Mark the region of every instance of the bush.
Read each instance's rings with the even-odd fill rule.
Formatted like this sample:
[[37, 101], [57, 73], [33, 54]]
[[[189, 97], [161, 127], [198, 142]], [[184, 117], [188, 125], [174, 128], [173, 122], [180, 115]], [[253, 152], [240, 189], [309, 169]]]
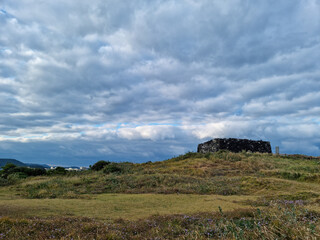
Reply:
[[121, 173], [125, 170], [119, 165], [121, 164], [115, 163], [111, 163], [107, 165], [106, 165], [103, 170], [103, 172], [107, 174], [112, 173]]
[[56, 168], [52, 170], [48, 170], [47, 173], [47, 175], [64, 175], [68, 172], [67, 171], [65, 168], [61, 167], [56, 167]]
[[288, 172], [284, 171], [286, 172], [281, 172], [280, 174], [282, 178], [290, 180], [297, 180], [302, 177], [302, 174], [297, 172]]
[[28, 177], [29, 176], [24, 173], [20, 172], [17, 172], [9, 175], [8, 174], [7, 180], [8, 178], [8, 181], [12, 183], [16, 182], [21, 179], [24, 179]]
[[46, 170], [45, 169], [35, 168], [20, 167], [16, 167], [14, 170], [14, 172], [18, 173], [22, 173], [26, 175], [27, 176], [37, 176], [44, 175], [46, 174]]
[[8, 175], [12, 173], [14, 173], [14, 169], [18, 167], [17, 166], [11, 163], [7, 163], [6, 165], [2, 167], [1, 173], [1, 177], [5, 178], [6, 179], [7, 179]]
[[0, 177], [0, 186], [5, 186], [9, 184], [9, 181], [7, 179]]
[[46, 171], [44, 169], [36, 168], [23, 167], [19, 167], [13, 164], [9, 163], [5, 165], [1, 171], [1, 177], [7, 179], [10, 175], [15, 174], [19, 177], [14, 177], [17, 178], [25, 178], [29, 176], [36, 176], [45, 175], [46, 173]]
[[102, 160], [97, 162], [92, 166], [89, 168], [92, 170], [97, 171], [101, 170], [106, 166], [110, 164], [110, 163], [111, 162]]

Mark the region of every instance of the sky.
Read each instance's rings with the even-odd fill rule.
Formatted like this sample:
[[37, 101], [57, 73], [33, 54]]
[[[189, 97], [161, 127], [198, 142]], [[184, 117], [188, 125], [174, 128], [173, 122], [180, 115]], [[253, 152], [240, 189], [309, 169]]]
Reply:
[[279, 145], [281, 153], [291, 154], [295, 153], [320, 156], [320, 0], [228, 0], [92, 0], [88, 1], [70, 0], [45, 1], [41, 0], [0, 0], [0, 158], [13, 158], [26, 162], [59, 165], [87, 166], [99, 160], [140, 162], [164, 160], [191, 151], [196, 151], [198, 144], [213, 138], [244, 138], [270, 141], [273, 150]]

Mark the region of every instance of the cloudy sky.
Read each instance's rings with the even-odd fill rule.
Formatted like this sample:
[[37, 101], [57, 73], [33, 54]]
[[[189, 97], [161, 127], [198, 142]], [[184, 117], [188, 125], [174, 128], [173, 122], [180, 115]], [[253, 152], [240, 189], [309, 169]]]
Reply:
[[222, 137], [245, 138], [270, 141], [274, 152], [275, 146], [280, 146], [280, 152], [320, 155], [320, 2], [316, 0], [226, 0], [92, 0], [88, 1], [70, 0], [45, 1], [41, 0], [0, 0], [0, 158], [14, 158], [27, 162], [67, 165], [89, 165], [101, 159], [116, 161], [131, 161], [138, 162], [162, 160], [191, 151], [196, 151], [197, 144], [213, 138]]

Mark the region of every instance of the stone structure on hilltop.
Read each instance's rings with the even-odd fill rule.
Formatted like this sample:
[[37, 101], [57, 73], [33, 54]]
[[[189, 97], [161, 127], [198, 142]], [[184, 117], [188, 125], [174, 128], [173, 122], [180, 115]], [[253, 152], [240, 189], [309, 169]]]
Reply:
[[259, 141], [250, 140], [246, 139], [226, 138], [216, 138], [209, 141], [200, 144], [199, 143], [197, 152], [204, 153], [213, 152], [211, 153], [216, 152], [220, 150], [227, 150], [231, 152], [238, 152], [247, 151], [265, 153], [272, 153], [270, 142], [261, 140]]

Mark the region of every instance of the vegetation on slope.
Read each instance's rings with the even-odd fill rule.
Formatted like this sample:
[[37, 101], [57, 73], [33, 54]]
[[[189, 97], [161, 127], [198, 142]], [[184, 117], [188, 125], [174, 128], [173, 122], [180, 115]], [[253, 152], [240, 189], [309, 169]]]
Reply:
[[99, 167], [99, 171], [72, 172], [65, 175], [30, 177], [22, 181], [17, 180], [13, 186], [22, 196], [30, 198], [80, 198], [87, 194], [116, 193], [156, 193], [170, 194], [175, 193], [198, 194], [240, 195], [259, 194], [294, 194], [308, 190], [315, 194], [320, 193], [319, 185], [320, 177], [320, 167], [318, 158], [307, 159], [297, 156], [278, 156], [269, 154], [219, 152], [212, 154], [189, 153], [166, 161], [140, 164], [126, 163], [112, 163], [108, 162]]
[[53, 238], [72, 239], [294, 239], [320, 239], [319, 219], [320, 205], [320, 159], [298, 155], [287, 156], [253, 153], [234, 153], [221, 151], [213, 154], [188, 153], [162, 162], [150, 162], [141, 164], [102, 162], [93, 165], [91, 170], [80, 172], [47, 173], [39, 176], [22, 176], [16, 172], [1, 172], [3, 185], [0, 189], [0, 239], [48, 239]]

